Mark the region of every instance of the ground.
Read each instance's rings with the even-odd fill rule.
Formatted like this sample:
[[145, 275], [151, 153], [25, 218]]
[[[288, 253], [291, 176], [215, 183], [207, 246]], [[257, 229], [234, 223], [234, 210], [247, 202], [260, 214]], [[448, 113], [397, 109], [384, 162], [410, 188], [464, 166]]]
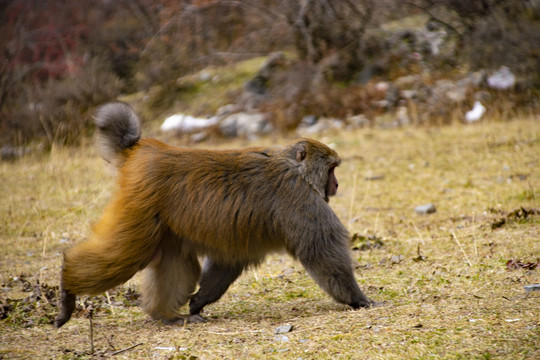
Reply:
[[[540, 118], [518, 118], [504, 122], [491, 121], [467, 126], [458, 124], [447, 127], [387, 129], [362, 129], [326, 134], [318, 138], [334, 147], [344, 160], [336, 172], [340, 181], [339, 194], [329, 203], [352, 234], [351, 252], [358, 281], [370, 298], [384, 303], [382, 307], [354, 310], [336, 303], [313, 283], [300, 264], [284, 254], [270, 255], [262, 265], [243, 274], [219, 302], [205, 308], [206, 323], [172, 327], [150, 320], [137, 305], [140, 277], [97, 297], [81, 297], [74, 318], [58, 331], [50, 324], [56, 313], [55, 301], [63, 249], [84, 240], [114, 190], [114, 174], [97, 155], [91, 142], [78, 148], [54, 148], [48, 156], [31, 155], [13, 163], [0, 163], [0, 243], [3, 249], [0, 259], [0, 358], [89, 358], [110, 357], [132, 359], [226, 359], [251, 358], [274, 359], [492, 359], [540, 359], [540, 292], [525, 292], [524, 285], [539, 283], [540, 233]], [[288, 142], [283, 137], [271, 137], [248, 143], [203, 144], [198, 147], [225, 147]], [[419, 216], [414, 207], [432, 202], [437, 212]], [[282, 334], [274, 333], [281, 325], [292, 325], [292, 330]]]

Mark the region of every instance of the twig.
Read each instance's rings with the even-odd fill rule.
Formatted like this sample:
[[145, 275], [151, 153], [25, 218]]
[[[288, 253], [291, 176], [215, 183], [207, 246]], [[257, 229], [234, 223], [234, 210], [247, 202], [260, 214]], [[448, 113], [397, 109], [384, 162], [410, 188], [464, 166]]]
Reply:
[[108, 303], [111, 310], [111, 312], [114, 316], [115, 314], [115, 313], [113, 305], [111, 302], [110, 296], [108, 291], [105, 292]]
[[[361, 209], [363, 208], [365, 203], [368, 196], [369, 190], [370, 192], [371, 181], [368, 181], [365, 188], [365, 192], [363, 197], [360, 203], [359, 208]], [[371, 177], [372, 173], [372, 172], [370, 169], [368, 172], [368, 177]]]
[[303, 36], [306, 45], [308, 57], [311, 62], [315, 62], [315, 58], [316, 52], [313, 42], [312, 34], [308, 31], [308, 25], [306, 22], [305, 18], [308, 11], [308, 7], [310, 6], [311, 0], [306, 0], [302, 5], [299, 12], [297, 19], [294, 26], [297, 26]]
[[473, 211], [472, 220], [473, 238], [474, 249], [475, 253], [476, 263], [479, 263], [478, 252], [476, 241], [476, 236], [475, 225], [475, 215]]
[[453, 238], [458, 245], [466, 260], [469, 266], [472, 267], [472, 265], [460, 242], [459, 241], [454, 231], [452, 229], [452, 232]]
[[425, 242], [422, 235], [419, 230], [414, 221], [411, 221], [412, 224], [420, 239], [420, 241], [424, 246], [425, 244]]
[[121, 353], [132, 349], [143, 344], [144, 343], [139, 343], [134, 345], [133, 345], [129, 347], [122, 349], [119, 350], [112, 353], [111, 352], [111, 356], [113, 356]]
[[112, 334], [110, 338], [110, 340], [106, 335], [105, 338], [112, 350], [116, 350], [115, 346], [112, 344], [112, 340], [114, 336], [114, 334]]
[[93, 333], [93, 320], [92, 322], [93, 314], [93, 310], [92, 306], [89, 310], [89, 316], [88, 314], [90, 329], [90, 344], [91, 348], [90, 349], [90, 353], [93, 354], [94, 352]]
[[456, 28], [449, 24], [443, 21], [436, 17], [426, 8], [410, 2], [406, 2], [405, 4], [412, 7], [419, 9], [424, 12], [429, 16], [431, 20], [445, 27], [449, 30], [455, 33], [458, 37], [462, 38], [462, 35]]
[[355, 171], [353, 179], [353, 185], [352, 194], [350, 199], [351, 199], [349, 207], [349, 211], [348, 222], [349, 228], [350, 226], [352, 221], [353, 205], [354, 207], [356, 189], [357, 185], [357, 169], [355, 169]]
[[39, 285], [42, 286], [43, 282], [42, 283], [42, 279], [44, 264], [44, 260], [46, 252], [47, 242], [47, 237], [46, 233], [43, 237], [43, 246], [42, 253], [40, 270], [39, 275]]
[[253, 267], [252, 270], [253, 275], [257, 283], [259, 280], [257, 273], [255, 269], [255, 267]]

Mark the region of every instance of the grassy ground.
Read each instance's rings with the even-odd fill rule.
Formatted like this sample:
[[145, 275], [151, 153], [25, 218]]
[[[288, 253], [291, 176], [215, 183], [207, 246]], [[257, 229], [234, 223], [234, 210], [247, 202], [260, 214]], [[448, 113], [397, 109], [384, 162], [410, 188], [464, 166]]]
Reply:
[[[371, 243], [382, 242], [383, 246], [352, 251], [358, 280], [369, 297], [387, 303], [382, 307], [353, 311], [330, 300], [306, 274], [300, 265], [282, 253], [268, 257], [261, 267], [246, 272], [217, 303], [205, 308], [208, 323], [183, 326], [168, 326], [149, 320], [136, 305], [139, 276], [102, 296], [81, 298], [75, 317], [60, 330], [52, 328], [62, 250], [85, 239], [114, 189], [114, 177], [89, 144], [79, 149], [55, 149], [45, 158], [29, 157], [15, 163], [0, 163], [0, 281], [1, 287], [0, 358], [80, 358], [103, 357], [153, 359], [231, 359], [238, 358], [303, 359], [468, 359], [473, 358], [540, 359], [540, 319], [539, 292], [526, 294], [523, 285], [540, 283], [539, 268], [532, 269], [540, 256], [540, 123], [538, 118], [441, 128], [381, 130], [364, 129], [327, 135], [322, 140], [333, 145], [345, 160], [337, 171], [341, 193], [329, 203], [357, 239], [370, 238]], [[432, 202], [438, 211], [429, 215], [416, 215], [414, 207]], [[292, 325], [291, 332], [275, 335], [276, 328], [286, 324]], [[506, 269], [508, 260], [522, 260], [515, 270]], [[271, 138], [257, 143], [280, 143], [288, 140]], [[228, 146], [243, 146], [248, 144], [239, 142]]]

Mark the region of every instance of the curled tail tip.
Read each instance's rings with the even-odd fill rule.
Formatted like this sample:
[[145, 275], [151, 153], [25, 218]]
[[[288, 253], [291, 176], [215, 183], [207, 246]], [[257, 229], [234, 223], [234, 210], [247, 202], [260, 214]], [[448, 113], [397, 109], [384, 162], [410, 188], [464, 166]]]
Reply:
[[94, 121], [98, 130], [98, 143], [103, 157], [110, 162], [118, 162], [119, 158], [121, 159], [123, 151], [130, 148], [136, 144], [141, 137], [140, 121], [138, 117], [129, 105], [121, 102], [114, 102], [105, 104], [98, 108], [95, 116]]

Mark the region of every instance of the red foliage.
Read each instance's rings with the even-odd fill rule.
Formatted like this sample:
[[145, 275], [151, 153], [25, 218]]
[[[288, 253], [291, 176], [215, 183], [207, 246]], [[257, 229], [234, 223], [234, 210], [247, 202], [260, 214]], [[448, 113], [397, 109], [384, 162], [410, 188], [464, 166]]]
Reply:
[[29, 66], [32, 70], [29, 75], [33, 81], [43, 82], [51, 78], [58, 78], [69, 74], [73, 74], [82, 63], [82, 56], [75, 51], [84, 39], [88, 37], [90, 27], [84, 21], [85, 8], [81, 3], [62, 0], [58, 1], [28, 0], [13, 0], [7, 6], [4, 12], [4, 21], [1, 27], [2, 32], [5, 36], [3, 41], [10, 67], [15, 69]]

